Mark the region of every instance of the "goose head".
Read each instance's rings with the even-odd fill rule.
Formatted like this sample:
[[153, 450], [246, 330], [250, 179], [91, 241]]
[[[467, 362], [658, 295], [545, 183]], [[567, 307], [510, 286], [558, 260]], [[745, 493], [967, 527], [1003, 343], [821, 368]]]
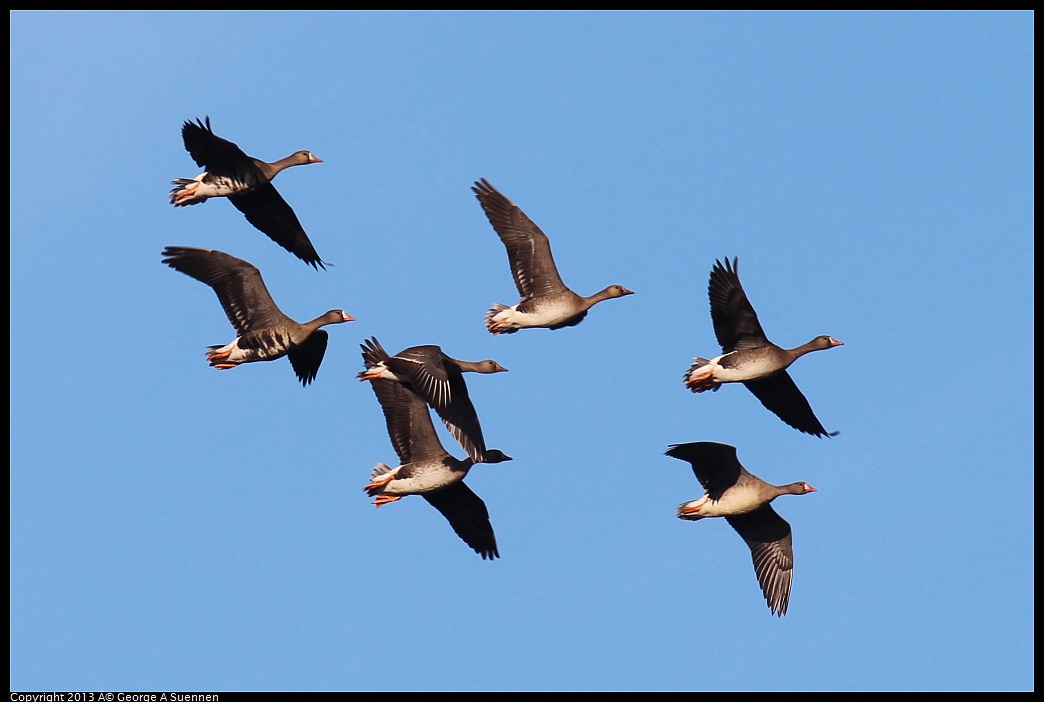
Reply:
[[812, 493], [818, 490], [806, 482], [799, 481], [781, 487], [782, 491], [788, 494], [799, 494], [797, 495]]
[[472, 370], [475, 372], [488, 374], [508, 371], [509, 370], [492, 360], [487, 359], [482, 361], [476, 362]]
[[483, 463], [498, 463], [513, 460], [511, 457], [505, 454], [500, 449], [487, 449], [483, 456]]
[[321, 163], [323, 160], [306, 150], [301, 150], [292, 154], [287, 158], [291, 163], [288, 165], [300, 165], [314, 163]]
[[354, 317], [342, 309], [333, 309], [328, 311], [317, 320], [323, 325], [334, 324], [356, 321]]

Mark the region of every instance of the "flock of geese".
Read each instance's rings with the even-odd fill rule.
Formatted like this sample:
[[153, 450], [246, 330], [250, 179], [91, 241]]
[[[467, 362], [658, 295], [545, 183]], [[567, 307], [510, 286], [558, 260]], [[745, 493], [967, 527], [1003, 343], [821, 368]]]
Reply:
[[[500, 557], [485, 503], [463, 481], [473, 465], [512, 460], [500, 450], [486, 448], [478, 416], [469, 396], [463, 373], [495, 373], [507, 370], [494, 361], [469, 362], [452, 358], [435, 345], [413, 346], [391, 356], [373, 337], [361, 345], [364, 368], [357, 378], [369, 382], [383, 411], [390, 440], [399, 459], [398, 467], [377, 463], [364, 489], [378, 507], [411, 495], [420, 495], [446, 518], [457, 535], [485, 560]], [[211, 287], [238, 336], [231, 342], [206, 348], [209, 365], [219, 369], [287, 357], [299, 381], [306, 386], [315, 379], [329, 343], [325, 326], [355, 320], [339, 308], [301, 324], [279, 310], [255, 265], [218, 250], [167, 246], [161, 262]], [[791, 350], [770, 343], [739, 281], [737, 259], [714, 262], [709, 284], [711, 319], [722, 353], [709, 359], [696, 356], [683, 381], [692, 392], [717, 391], [723, 384], [742, 383], [770, 411], [793, 428], [818, 438], [837, 434], [826, 431], [786, 369], [806, 353], [843, 345], [831, 336], [819, 336]], [[665, 454], [689, 463], [705, 494], [676, 508], [684, 521], [723, 516], [749, 546], [757, 578], [771, 612], [782, 617], [788, 609], [793, 569], [792, 528], [770, 505], [778, 495], [814, 493], [815, 488], [802, 481], [776, 487], [752, 474], [740, 464], [734, 447], [710, 441], [671, 445]], [[181, 128], [185, 149], [204, 172], [192, 179], [175, 178], [169, 201], [176, 207], [194, 205], [215, 197], [226, 197], [255, 228], [314, 269], [326, 268], [292, 209], [271, 183], [287, 167], [322, 162], [309, 151], [298, 151], [272, 164], [247, 155], [237, 145], [214, 134], [207, 120], [186, 121]], [[634, 293], [621, 285], [611, 285], [590, 296], [581, 296], [565, 285], [554, 262], [548, 237], [521, 209], [482, 178], [471, 187], [489, 221], [505, 246], [520, 300], [514, 307], [496, 303], [485, 314], [486, 329], [496, 336], [530, 328], [561, 329], [579, 324], [596, 303]], [[468, 456], [459, 460], [445, 450], [436, 433], [429, 409], [433, 409]]]

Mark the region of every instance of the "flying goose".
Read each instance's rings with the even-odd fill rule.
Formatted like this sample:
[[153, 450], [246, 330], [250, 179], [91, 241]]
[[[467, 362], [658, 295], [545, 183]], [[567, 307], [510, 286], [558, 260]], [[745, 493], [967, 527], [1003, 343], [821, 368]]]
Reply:
[[705, 493], [700, 499], [682, 503], [675, 512], [679, 518], [692, 521], [713, 517], [724, 517], [746, 542], [751, 551], [756, 576], [771, 612], [780, 617], [786, 614], [791, 590], [794, 563], [791, 526], [771, 508], [771, 502], [778, 496], [786, 494], [803, 495], [817, 490], [806, 482], [796, 482], [781, 486], [772, 485], [749, 473], [739, 462], [733, 446], [708, 441], [671, 445], [665, 455], [689, 462]]
[[270, 295], [258, 269], [250, 263], [220, 251], [207, 249], [169, 246], [162, 252], [164, 264], [212, 287], [238, 337], [224, 346], [209, 346], [206, 352], [210, 365], [219, 369], [229, 369], [243, 363], [274, 360], [287, 355], [299, 381], [306, 386], [314, 380], [324, 356], [328, 342], [328, 332], [319, 328], [326, 325], [354, 321], [353, 317], [343, 310], [334, 309], [311, 321], [301, 324], [282, 313]]
[[844, 345], [828, 335], [818, 336], [805, 344], [792, 349], [781, 348], [767, 339], [756, 314], [739, 281], [737, 257], [730, 263], [726, 257], [724, 265], [718, 260], [713, 267], [709, 283], [710, 310], [715, 334], [724, 354], [709, 360], [698, 356], [684, 375], [685, 385], [694, 392], [717, 391], [723, 383], [741, 382], [757, 397], [764, 406], [793, 428], [816, 437], [835, 436], [838, 432], [827, 432], [813, 412], [812, 407], [785, 370], [798, 358], [810, 352]]
[[462, 373], [471, 372], [488, 374], [508, 371], [504, 367], [492, 360], [473, 362], [452, 358], [435, 345], [422, 345], [408, 348], [391, 357], [374, 337], [360, 344], [366, 370], [358, 373], [359, 380], [389, 379], [405, 384], [437, 412], [451, 433], [475, 462], [483, 462], [486, 449], [478, 417], [469, 395]]
[[592, 306], [604, 300], [629, 295], [634, 292], [619, 285], [611, 285], [589, 297], [580, 296], [564, 284], [554, 263], [548, 238], [525, 213], [485, 180], [481, 179], [471, 187], [491, 224], [506, 248], [510, 265], [521, 300], [512, 308], [497, 302], [485, 315], [486, 328], [493, 334], [513, 333], [520, 329], [534, 327], [556, 329], [577, 325], [585, 317]]
[[280, 160], [270, 163], [246, 155], [237, 145], [213, 134], [208, 116], [205, 123], [199, 120], [183, 122], [182, 133], [184, 146], [198, 166], [206, 168], [205, 172], [192, 179], [180, 178], [171, 181], [176, 186], [170, 192], [170, 203], [177, 207], [198, 204], [212, 197], [226, 197], [246, 218], [251, 224], [285, 249], [314, 268], [325, 267], [291, 207], [270, 183], [280, 171], [291, 166], [323, 162], [320, 158], [305, 150], [298, 151]]
[[[401, 463], [395, 469], [379, 462], [372, 472], [369, 483], [362, 488], [373, 499], [376, 507], [398, 500], [407, 495], [420, 494], [448, 520], [455, 533], [484, 560], [500, 557], [486, 504], [462, 481], [474, 463], [470, 457], [460, 461], [445, 451], [438, 438], [426, 402], [402, 382], [378, 378], [370, 382], [384, 414], [390, 439]], [[497, 449], [484, 451], [484, 463], [498, 463], [512, 459]]]

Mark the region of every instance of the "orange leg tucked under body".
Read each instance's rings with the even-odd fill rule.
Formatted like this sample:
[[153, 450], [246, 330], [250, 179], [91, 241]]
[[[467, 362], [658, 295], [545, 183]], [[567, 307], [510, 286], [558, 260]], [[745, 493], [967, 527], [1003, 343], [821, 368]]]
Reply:
[[702, 507], [706, 505], [709, 497], [705, 496], [701, 499], [686, 505], [680, 509], [680, 514], [695, 514], [701, 511]]
[[[397, 471], [393, 471], [377, 479], [370, 481], [363, 489], [369, 492], [381, 489], [393, 480]], [[379, 507], [385, 504], [399, 500], [401, 496], [388, 495], [384, 494], [377, 494], [374, 499], [374, 503], [375, 507]]]
[[690, 376], [689, 380], [686, 381], [686, 386], [694, 390], [710, 387], [712, 386], [713, 371], [708, 372], [697, 376]]
[[191, 187], [191, 190], [187, 187], [182, 190], [175, 198], [176, 203], [194, 196], [196, 190], [199, 186], [199, 182], [195, 182]]
[[386, 473], [376, 479], [372, 479], [369, 483], [363, 487], [363, 491], [368, 491], [383, 488], [394, 479], [397, 472], [397, 470]]
[[209, 356], [208, 359], [211, 365], [222, 370], [236, 367], [239, 363], [233, 363], [229, 362], [223, 363], [215, 363], [215, 361], [221, 361], [230, 357], [232, 350], [231, 348], [224, 351], [214, 353]]

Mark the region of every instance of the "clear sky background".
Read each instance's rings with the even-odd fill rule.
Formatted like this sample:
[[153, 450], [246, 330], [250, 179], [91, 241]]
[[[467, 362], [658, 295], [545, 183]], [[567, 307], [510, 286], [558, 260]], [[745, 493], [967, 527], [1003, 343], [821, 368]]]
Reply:
[[[1028, 13], [18, 13], [11, 13], [11, 689], [21, 690], [1033, 690], [1033, 387], [1033, 15]], [[361, 490], [376, 462], [397, 463], [374, 393], [355, 379], [364, 338], [375, 335], [390, 352], [429, 342], [462, 359], [495, 359], [511, 372], [467, 378], [489, 444], [515, 457], [511, 463], [476, 467], [466, 480], [490, 510], [502, 558], [483, 562], [419, 496], [375, 510]], [[714, 260], [738, 255], [742, 281], [770, 339], [788, 348], [828, 333], [846, 345], [799, 359], [790, 371], [834, 439], [816, 439], [787, 427], [740, 385], [694, 396], [681, 383], [693, 355], [717, 355], [706, 290]], [[329, 328], [330, 346], [314, 386], [301, 388], [286, 360], [214, 371], [202, 352], [235, 336], [210, 288], [159, 263], [165, 245], [216, 248], [257, 264], [282, 311], [302, 321], [341, 306], [359, 321]], [[788, 616], [772, 617], [758, 588], [747, 547], [723, 520], [681, 522], [673, 510], [702, 493], [688, 465], [662, 455], [671, 443], [705, 440], [733, 444], [749, 470], [771, 482], [809, 481], [819, 492], [774, 503], [793, 528], [796, 570]], [[268, 161], [308, 148], [325, 162], [284, 172], [275, 181], [331, 269], [316, 272], [253, 229], [226, 200], [176, 210], [167, 203], [171, 179], [200, 173], [180, 143], [181, 122], [210, 115], [215, 133]], [[578, 327], [491, 337], [482, 320], [492, 302], [518, 302], [504, 250], [469, 188], [484, 176], [547, 232], [564, 281], [583, 295], [618, 282], [637, 294], [598, 305]], [[440, 425], [446, 449], [465, 455]]]

